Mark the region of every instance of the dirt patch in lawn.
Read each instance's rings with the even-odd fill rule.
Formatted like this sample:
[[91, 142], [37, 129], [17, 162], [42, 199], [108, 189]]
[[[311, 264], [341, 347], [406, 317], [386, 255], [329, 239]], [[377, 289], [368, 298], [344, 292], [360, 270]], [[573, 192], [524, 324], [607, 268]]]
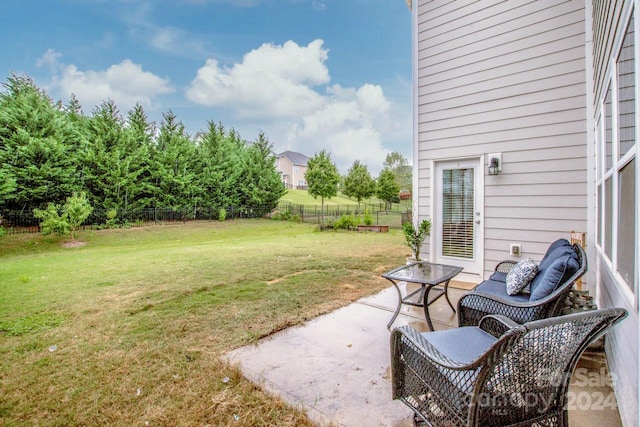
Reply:
[[86, 245], [87, 243], [83, 241], [77, 240], [73, 240], [71, 241], [63, 242], [61, 245], [65, 248], [73, 248], [82, 247]]

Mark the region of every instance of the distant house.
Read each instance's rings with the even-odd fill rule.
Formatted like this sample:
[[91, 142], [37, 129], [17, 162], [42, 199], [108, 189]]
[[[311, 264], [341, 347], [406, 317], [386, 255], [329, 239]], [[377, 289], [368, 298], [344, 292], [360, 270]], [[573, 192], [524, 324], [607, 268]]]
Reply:
[[462, 266], [467, 279], [479, 281], [489, 276], [499, 259], [528, 257], [539, 260], [551, 242], [574, 231], [585, 232], [589, 268], [585, 283], [600, 307], [624, 307], [630, 316], [608, 335], [605, 346], [623, 426], [638, 426], [640, 299], [640, 230], [638, 226], [640, 169], [636, 159], [640, 154], [640, 97], [640, 63], [636, 58], [640, 44], [640, 20], [634, 17], [640, 6], [639, 0], [510, 1], [438, 0], [406, 0], [413, 13], [413, 95], [414, 102], [413, 173], [413, 206], [417, 211], [416, 220], [429, 217], [433, 224], [431, 236], [423, 251], [431, 261]]
[[309, 158], [304, 154], [292, 151], [286, 151], [276, 155], [276, 168], [281, 174], [283, 183], [287, 189], [307, 189], [307, 184], [305, 179], [305, 175]]

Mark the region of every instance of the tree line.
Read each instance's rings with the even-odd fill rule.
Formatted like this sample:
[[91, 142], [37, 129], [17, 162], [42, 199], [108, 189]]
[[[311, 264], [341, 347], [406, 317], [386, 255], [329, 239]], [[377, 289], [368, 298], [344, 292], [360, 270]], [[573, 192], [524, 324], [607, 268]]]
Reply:
[[115, 212], [119, 215], [142, 209], [157, 208], [181, 210], [206, 209], [216, 211], [229, 207], [275, 206], [286, 190], [276, 169], [270, 143], [262, 132], [251, 144], [243, 141], [234, 129], [227, 129], [220, 123], [209, 121], [206, 130], [191, 137], [172, 111], [165, 113], [159, 126], [149, 122], [142, 106], [138, 104], [123, 117], [112, 100], [105, 101], [94, 109], [90, 116], [84, 115], [76, 97], [72, 95], [68, 103], [55, 102], [28, 77], [13, 74], [7, 80], [0, 95], [0, 211], [15, 210], [26, 212], [47, 207], [50, 203], [61, 204], [74, 194], [84, 193], [93, 209]]
[[337, 168], [331, 159], [330, 154], [326, 150], [322, 150], [309, 159], [305, 176], [308, 187], [308, 192], [315, 198], [321, 197], [321, 204], [324, 212], [324, 198], [328, 199], [336, 195], [340, 189], [345, 196], [356, 199], [358, 203], [375, 195], [386, 203], [389, 210], [391, 203], [400, 202], [399, 194], [401, 190], [411, 191], [411, 169], [405, 157], [396, 151], [388, 154], [383, 165], [383, 169], [375, 180], [372, 176], [365, 165], [358, 160], [355, 160], [345, 176], [340, 176]]

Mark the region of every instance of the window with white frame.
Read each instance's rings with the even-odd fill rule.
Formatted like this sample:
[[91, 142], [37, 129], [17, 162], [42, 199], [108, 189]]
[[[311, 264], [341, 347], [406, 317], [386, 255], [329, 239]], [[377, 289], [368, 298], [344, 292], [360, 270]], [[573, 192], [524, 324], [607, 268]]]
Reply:
[[602, 101], [597, 136], [598, 149], [597, 186], [598, 215], [596, 241], [601, 253], [629, 294], [637, 294], [638, 267], [636, 257], [636, 238], [637, 234], [636, 201], [637, 168], [636, 163], [637, 150], [636, 79], [634, 12], [632, 12], [616, 57], [613, 71]]

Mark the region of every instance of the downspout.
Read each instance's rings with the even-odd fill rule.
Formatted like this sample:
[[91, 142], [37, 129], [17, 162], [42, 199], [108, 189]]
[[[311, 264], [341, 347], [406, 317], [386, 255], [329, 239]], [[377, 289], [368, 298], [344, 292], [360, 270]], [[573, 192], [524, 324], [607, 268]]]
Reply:
[[[412, 41], [412, 111], [413, 115], [412, 122], [413, 126], [412, 133], [412, 154], [413, 158], [412, 173], [412, 217], [411, 219], [414, 223], [414, 227], [417, 227], [421, 219], [418, 211], [419, 205], [419, 195], [420, 191], [419, 186], [419, 126], [418, 122], [419, 118], [418, 95], [418, 39], [418, 3], [411, 0], [406, 0], [408, 6], [410, 7], [412, 15]], [[430, 241], [428, 251], [429, 255], [427, 259], [432, 260], [431, 249], [432, 242]]]
[[[586, 246], [587, 258], [592, 266], [596, 266], [595, 262], [597, 254], [595, 248], [595, 240], [597, 223], [596, 220], [596, 195], [595, 191], [596, 181], [595, 172], [596, 168], [595, 161], [596, 157], [595, 152], [595, 112], [593, 56], [593, 26], [592, 5], [590, 1], [585, 1], [584, 17], [585, 21], [585, 58], [586, 130], [586, 143], [587, 169], [586, 173], [587, 185], [587, 211]], [[598, 301], [598, 288], [596, 278], [596, 268], [590, 268], [586, 274], [587, 289], [591, 291]]]

